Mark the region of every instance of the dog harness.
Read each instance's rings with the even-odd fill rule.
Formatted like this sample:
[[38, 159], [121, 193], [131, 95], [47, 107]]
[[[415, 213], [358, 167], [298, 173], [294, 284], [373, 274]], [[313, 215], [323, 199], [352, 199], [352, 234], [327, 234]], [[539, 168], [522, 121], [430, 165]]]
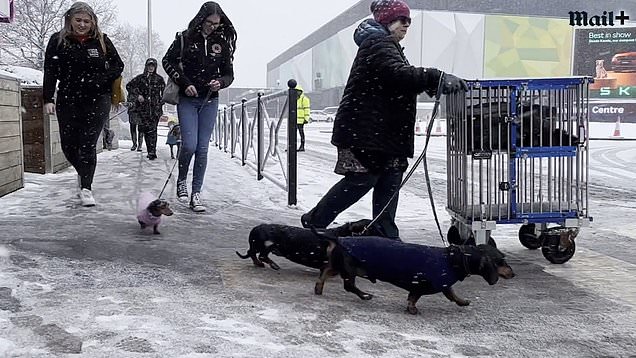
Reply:
[[449, 249], [445, 247], [434, 247], [407, 243], [380, 237], [347, 237], [338, 239], [339, 245], [351, 256], [357, 261], [358, 265], [366, 271], [368, 279], [385, 281], [407, 290], [416, 290], [424, 294], [430, 294], [437, 293], [464, 279], [465, 275], [458, 274], [463, 270], [453, 267]]

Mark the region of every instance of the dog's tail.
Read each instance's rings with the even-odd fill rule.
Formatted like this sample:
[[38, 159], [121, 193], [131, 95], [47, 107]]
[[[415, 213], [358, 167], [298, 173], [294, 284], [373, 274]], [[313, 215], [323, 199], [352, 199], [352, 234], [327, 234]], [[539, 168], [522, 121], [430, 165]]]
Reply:
[[320, 231], [313, 226], [310, 226], [310, 229], [313, 234], [321, 240], [327, 241], [328, 242], [327, 251], [327, 255], [330, 256], [332, 251], [338, 246], [338, 237], [333, 234], [332, 232]]
[[237, 251], [235, 251], [235, 252], [240, 258], [245, 259], [252, 257], [249, 255], [249, 251], [244, 255], [242, 255]]

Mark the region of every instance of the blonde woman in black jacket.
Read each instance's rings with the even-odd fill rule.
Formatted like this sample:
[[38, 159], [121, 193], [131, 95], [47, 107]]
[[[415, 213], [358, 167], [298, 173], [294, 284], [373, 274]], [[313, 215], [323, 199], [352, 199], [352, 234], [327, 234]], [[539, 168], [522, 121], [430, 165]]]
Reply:
[[[207, 165], [207, 153], [218, 110], [218, 91], [229, 86], [234, 81], [233, 62], [237, 35], [232, 23], [217, 3], [211, 1], [203, 4], [199, 12], [190, 22], [186, 31], [179, 33], [161, 61], [168, 76], [180, 87], [177, 109], [181, 129], [182, 141], [179, 157], [179, 171], [177, 181], [177, 193], [178, 201], [188, 201], [187, 176], [191, 159], [195, 156], [193, 169], [192, 192], [190, 199], [190, 208], [197, 213], [205, 210], [200, 194]], [[183, 43], [183, 56], [180, 56]]]
[[[92, 194], [92, 184], [97, 162], [96, 149], [97, 141], [105, 123], [108, 119], [111, 103], [112, 84], [122, 73], [124, 65], [110, 39], [100, 31], [97, 16], [88, 4], [78, 1], [73, 4], [64, 16], [64, 28], [50, 37], [45, 53], [43, 94], [46, 114], [57, 114], [60, 129], [61, 145], [65, 156], [78, 173], [79, 181], [78, 194], [83, 206], [95, 206], [95, 200]], [[56, 85], [59, 80], [57, 100], [54, 100]]]

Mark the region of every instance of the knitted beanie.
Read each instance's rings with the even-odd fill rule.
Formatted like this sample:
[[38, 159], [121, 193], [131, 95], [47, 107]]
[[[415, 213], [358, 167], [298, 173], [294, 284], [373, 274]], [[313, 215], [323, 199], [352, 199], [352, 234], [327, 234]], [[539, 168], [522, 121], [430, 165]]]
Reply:
[[371, 4], [370, 9], [373, 15], [375, 20], [379, 23], [383, 25], [387, 25], [391, 23], [401, 17], [410, 17], [410, 10], [407, 4], [402, 0], [374, 0]]

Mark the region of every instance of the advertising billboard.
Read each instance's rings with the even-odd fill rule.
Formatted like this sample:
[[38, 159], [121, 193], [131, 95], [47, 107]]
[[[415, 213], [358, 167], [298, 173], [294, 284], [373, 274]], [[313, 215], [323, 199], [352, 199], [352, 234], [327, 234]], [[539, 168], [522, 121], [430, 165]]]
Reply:
[[623, 28], [594, 28], [576, 29], [573, 56], [573, 74], [591, 76], [595, 78], [594, 83], [590, 85], [590, 97], [606, 99], [631, 99], [636, 100], [636, 27], [627, 27]]
[[485, 19], [484, 77], [489, 78], [504, 77], [545, 77], [566, 76], [570, 75], [570, 71], [572, 44], [572, 29], [567, 20], [533, 17], [487, 15]]

